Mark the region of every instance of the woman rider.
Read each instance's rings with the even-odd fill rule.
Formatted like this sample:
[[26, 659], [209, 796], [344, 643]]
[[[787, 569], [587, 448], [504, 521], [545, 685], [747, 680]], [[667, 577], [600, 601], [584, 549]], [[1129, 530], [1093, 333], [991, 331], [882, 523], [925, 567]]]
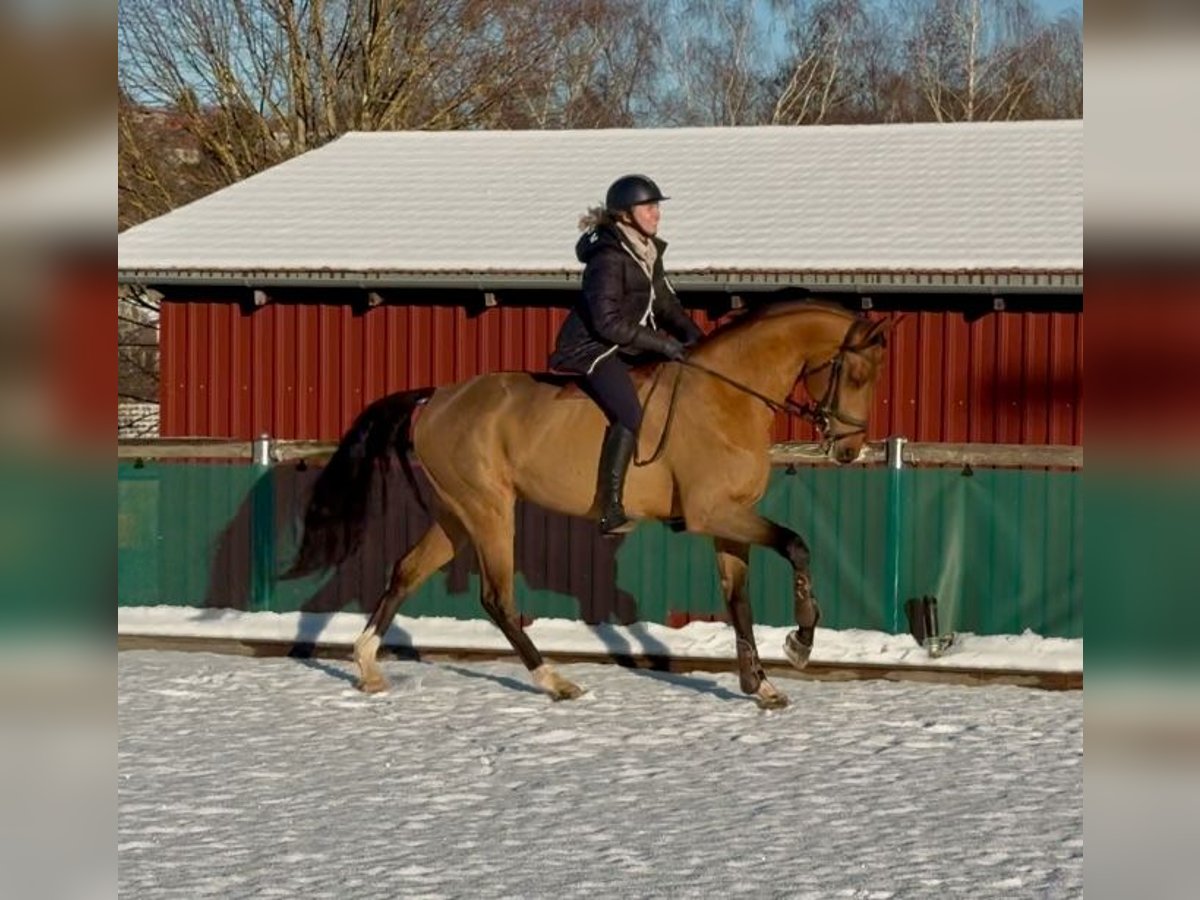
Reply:
[[604, 207], [592, 208], [580, 222], [585, 230], [576, 245], [576, 257], [585, 264], [580, 298], [560, 330], [550, 362], [553, 369], [582, 374], [584, 385], [608, 419], [599, 465], [600, 529], [604, 534], [619, 534], [634, 527], [624, 512], [622, 498], [625, 476], [636, 446], [643, 411], [629, 371], [630, 358], [652, 355], [678, 361], [704, 333], [687, 315], [664, 273], [663, 256], [667, 244], [657, 236], [661, 201], [667, 199], [650, 177], [628, 174], [614, 181], [607, 191]]

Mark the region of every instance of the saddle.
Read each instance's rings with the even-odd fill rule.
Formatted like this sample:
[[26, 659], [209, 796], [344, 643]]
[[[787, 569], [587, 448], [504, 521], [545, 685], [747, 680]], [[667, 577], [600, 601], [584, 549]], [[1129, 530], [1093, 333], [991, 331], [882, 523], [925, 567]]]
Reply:
[[[591, 399], [582, 388], [582, 380], [584, 376], [580, 374], [550, 370], [550, 371], [527, 373], [535, 382], [556, 388], [559, 392], [557, 399]], [[635, 388], [640, 394], [641, 389], [653, 376], [662, 362], [654, 361], [632, 365], [629, 371]]]

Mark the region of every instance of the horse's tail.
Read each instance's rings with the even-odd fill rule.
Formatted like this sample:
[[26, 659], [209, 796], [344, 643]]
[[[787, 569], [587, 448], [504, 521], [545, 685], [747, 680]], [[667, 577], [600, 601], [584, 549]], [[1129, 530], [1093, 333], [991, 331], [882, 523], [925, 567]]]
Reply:
[[409, 458], [412, 419], [416, 409], [434, 393], [435, 388], [428, 387], [392, 394], [375, 401], [362, 411], [341, 441], [337, 449], [316, 480], [304, 517], [303, 536], [295, 561], [281, 578], [296, 578], [340, 563], [353, 553], [361, 544], [371, 489], [376, 471], [385, 467], [392, 454], [396, 455], [418, 501], [424, 507]]

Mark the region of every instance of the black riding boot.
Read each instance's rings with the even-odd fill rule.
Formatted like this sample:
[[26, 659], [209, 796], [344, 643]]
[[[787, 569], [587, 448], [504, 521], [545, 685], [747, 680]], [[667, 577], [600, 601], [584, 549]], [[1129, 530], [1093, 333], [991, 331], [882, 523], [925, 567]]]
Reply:
[[606, 430], [600, 457], [598, 479], [598, 493], [600, 500], [599, 528], [605, 534], [619, 534], [631, 530], [635, 525], [626, 516], [622, 502], [625, 477], [636, 446], [636, 436], [621, 424], [612, 423]]

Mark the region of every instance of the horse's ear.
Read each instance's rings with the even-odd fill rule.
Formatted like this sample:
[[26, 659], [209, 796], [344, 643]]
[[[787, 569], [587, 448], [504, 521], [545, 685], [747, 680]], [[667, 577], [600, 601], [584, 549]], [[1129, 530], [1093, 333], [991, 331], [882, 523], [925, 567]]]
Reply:
[[862, 346], [870, 346], [875, 345], [886, 346], [888, 338], [898, 323], [904, 318], [903, 314], [896, 316], [887, 316], [871, 323], [860, 342]]

